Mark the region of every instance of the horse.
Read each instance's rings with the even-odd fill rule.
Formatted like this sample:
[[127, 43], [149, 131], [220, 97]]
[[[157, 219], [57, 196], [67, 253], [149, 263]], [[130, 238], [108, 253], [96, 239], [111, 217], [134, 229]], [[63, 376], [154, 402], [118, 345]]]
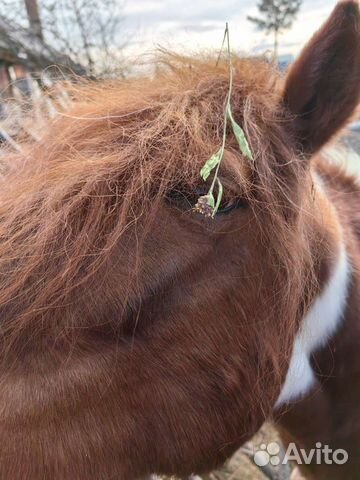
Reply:
[[339, 2], [325, 24], [311, 39], [286, 75], [279, 73], [272, 63], [259, 58], [233, 58], [232, 110], [236, 122], [243, 128], [254, 159], [242, 155], [233, 132], [226, 129], [226, 145], [219, 175], [225, 193], [214, 219], [197, 213], [193, 207], [210, 185], [199, 176], [202, 165], [220, 146], [224, 130], [224, 105], [228, 96], [229, 62], [208, 57], [191, 58], [163, 51], [153, 76], [95, 83], [74, 87], [71, 110], [57, 114], [38, 141], [23, 141], [20, 152], [7, 151], [0, 191], [0, 406], [1, 415], [0, 476], [1, 480], [138, 479], [154, 474], [186, 476], [206, 472], [225, 461], [269, 419], [274, 421], [286, 446], [292, 442], [309, 452], [317, 442], [348, 452], [348, 463], [311, 462], [298, 467], [305, 478], [353, 480], [360, 476], [360, 321], [360, 186], [356, 179], [326, 160], [328, 144], [335, 141], [355, 114], [360, 95], [360, 13], [356, 0]]

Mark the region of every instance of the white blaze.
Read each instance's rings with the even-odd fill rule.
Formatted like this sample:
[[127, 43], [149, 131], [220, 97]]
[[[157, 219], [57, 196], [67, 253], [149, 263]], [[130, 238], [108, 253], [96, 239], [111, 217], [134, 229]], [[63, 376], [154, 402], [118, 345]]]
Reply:
[[307, 393], [311, 388], [315, 380], [315, 376], [310, 364], [310, 355], [325, 343], [334, 335], [342, 320], [347, 297], [351, 266], [346, 251], [345, 246], [341, 245], [337, 261], [330, 278], [322, 293], [318, 296], [305, 318], [295, 340], [289, 368], [284, 385], [275, 406], [278, 407], [295, 399]]

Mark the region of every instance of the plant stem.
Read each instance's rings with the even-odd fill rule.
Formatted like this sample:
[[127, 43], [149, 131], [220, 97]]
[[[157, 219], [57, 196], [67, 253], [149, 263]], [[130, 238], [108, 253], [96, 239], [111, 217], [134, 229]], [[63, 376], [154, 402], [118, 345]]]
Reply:
[[223, 44], [227, 38], [227, 45], [229, 65], [230, 74], [229, 77], [229, 90], [226, 98], [224, 116], [224, 121], [223, 136], [221, 150], [221, 159], [216, 168], [213, 180], [211, 186], [209, 190], [209, 194], [212, 194], [218, 177], [218, 174], [225, 148], [226, 138], [227, 125], [228, 115], [228, 111], [230, 107], [231, 97], [232, 93], [233, 79], [232, 63], [229, 33], [228, 22], [226, 22], [226, 25]]

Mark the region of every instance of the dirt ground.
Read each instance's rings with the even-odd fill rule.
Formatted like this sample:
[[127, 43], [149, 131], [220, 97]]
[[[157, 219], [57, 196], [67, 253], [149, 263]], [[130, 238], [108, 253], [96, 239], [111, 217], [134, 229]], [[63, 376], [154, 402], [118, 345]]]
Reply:
[[161, 480], [269, 480], [289, 480], [291, 472], [290, 466], [281, 466], [279, 467], [267, 466], [261, 469], [254, 464], [253, 454], [260, 449], [261, 444], [269, 445], [267, 444], [274, 442], [281, 444], [277, 432], [270, 423], [264, 425], [262, 429], [258, 432], [252, 440], [238, 451], [223, 467], [206, 475], [200, 477], [196, 476], [185, 479], [179, 479], [172, 477], [171, 479], [163, 477]]

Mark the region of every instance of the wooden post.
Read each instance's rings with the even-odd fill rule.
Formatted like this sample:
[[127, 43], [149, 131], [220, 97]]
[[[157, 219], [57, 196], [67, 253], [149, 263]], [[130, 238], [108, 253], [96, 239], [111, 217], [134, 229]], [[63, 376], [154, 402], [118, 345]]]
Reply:
[[8, 70], [6, 64], [2, 64], [0, 61], [0, 95], [3, 95], [7, 90], [9, 86], [10, 82], [10, 78]]
[[[8, 64], [7, 63], [0, 60], [0, 107], [3, 102], [8, 98], [12, 97], [12, 89], [11, 80], [8, 68]], [[1, 116], [1, 110], [0, 112], [0, 118]]]
[[24, 0], [30, 27], [33, 33], [41, 40], [43, 40], [43, 37], [41, 21], [39, 11], [37, 0]]

